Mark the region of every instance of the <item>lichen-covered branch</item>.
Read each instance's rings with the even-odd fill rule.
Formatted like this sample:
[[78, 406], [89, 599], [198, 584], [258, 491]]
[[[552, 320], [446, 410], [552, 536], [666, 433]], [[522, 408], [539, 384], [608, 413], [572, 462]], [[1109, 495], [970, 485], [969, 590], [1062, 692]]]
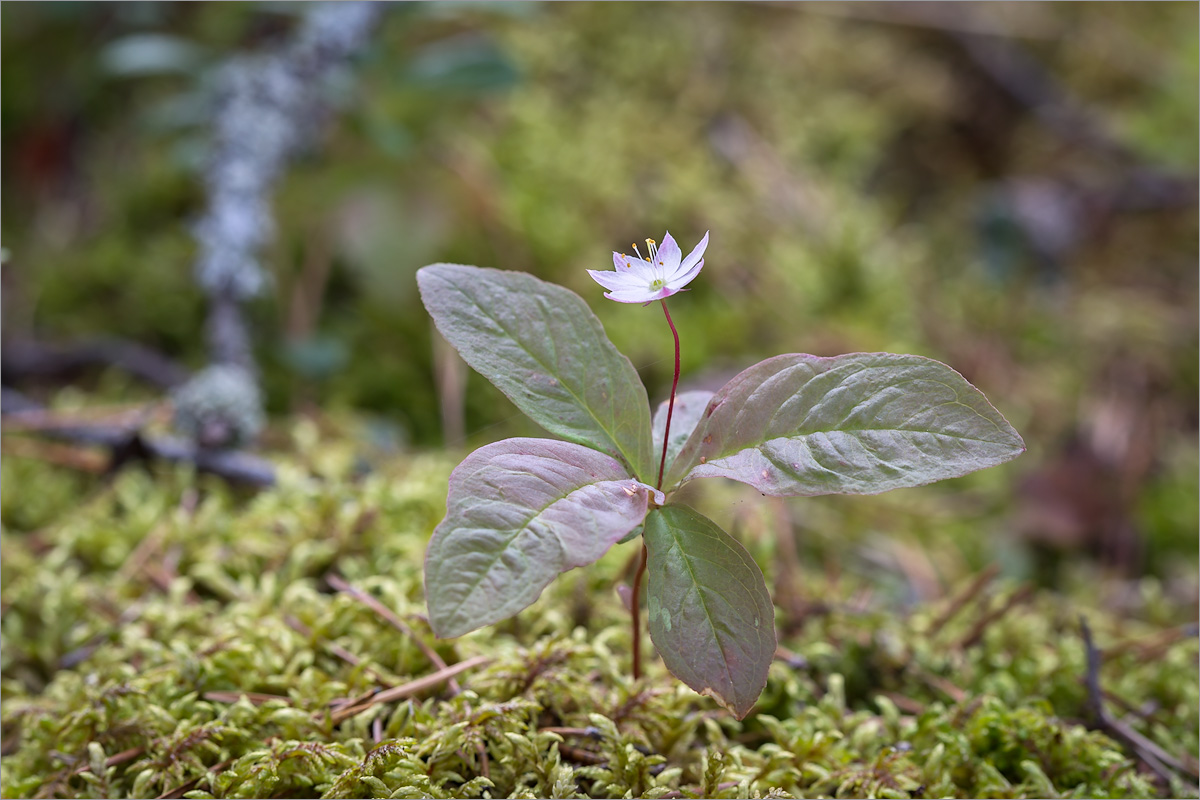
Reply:
[[[330, 75], [340, 68], [364, 45], [385, 5], [374, 2], [318, 3], [309, 7], [294, 38], [274, 53], [236, 58], [222, 72], [219, 104], [214, 123], [214, 143], [206, 176], [207, 208], [193, 230], [200, 248], [195, 268], [196, 280], [208, 298], [209, 310], [206, 333], [212, 365], [224, 369], [222, 381], [211, 381], [203, 370], [194, 380], [206, 382], [176, 396], [183, 428], [195, 415], [186, 406], [195, 397], [207, 407], [236, 408], [236, 419], [214, 422], [215, 427], [229, 431], [229, 439], [197, 440], [202, 446], [229, 446], [257, 435], [257, 428], [245, 429], [244, 422], [262, 417], [250, 331], [242, 312], [242, 304], [261, 293], [270, 280], [259, 261], [260, 251], [273, 235], [274, 225], [270, 202], [272, 188], [292, 156], [311, 142], [327, 114], [323, 94]], [[209, 390], [235, 386], [238, 402], [208, 395]], [[256, 408], [243, 407], [246, 399]]]

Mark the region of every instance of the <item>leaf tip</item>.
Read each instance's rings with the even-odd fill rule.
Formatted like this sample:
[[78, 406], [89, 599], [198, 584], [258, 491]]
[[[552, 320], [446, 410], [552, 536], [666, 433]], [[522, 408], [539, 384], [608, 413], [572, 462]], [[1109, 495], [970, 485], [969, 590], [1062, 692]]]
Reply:
[[702, 695], [710, 698], [740, 721], [746, 717], [753, 708], [755, 703], [753, 702], [743, 708], [739, 708], [733, 703], [725, 698], [716, 690], [710, 687], [705, 687], [699, 693]]

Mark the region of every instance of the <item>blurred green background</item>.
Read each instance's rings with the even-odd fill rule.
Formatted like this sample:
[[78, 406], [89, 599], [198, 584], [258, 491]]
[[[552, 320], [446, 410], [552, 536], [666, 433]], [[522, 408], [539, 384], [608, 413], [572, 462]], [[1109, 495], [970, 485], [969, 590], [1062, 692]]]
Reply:
[[[1150, 574], [1167, 593], [1194, 608], [1197, 568], [1197, 259], [1197, 4], [475, 3], [394, 4], [359, 58], [327, 87], [328, 124], [275, 188], [276, 237], [263, 257], [274, 283], [248, 310], [274, 427], [263, 440], [267, 452], [286, 453], [289, 414], [340, 420], [369, 446], [400, 452], [478, 444], [539, 431], [477, 374], [453, 388], [457, 367], [435, 343], [412, 276], [425, 263], [449, 261], [530, 272], [581, 293], [646, 380], [653, 403], [665, 398], [671, 379], [671, 339], [657, 309], [609, 303], [583, 270], [608, 268], [611, 252], [670, 230], [686, 250], [711, 229], [705, 272], [671, 307], [683, 341], [683, 388], [714, 388], [756, 360], [783, 352], [895, 351], [924, 354], [952, 365], [978, 386], [1025, 437], [1030, 452], [1011, 465], [946, 484], [873, 498], [820, 498], [786, 505], [804, 553], [818, 560], [837, 552], [839, 568], [906, 576], [909, 586], [998, 560], [1009, 574], [1064, 586], [1100, 572], [1133, 581]], [[295, 30], [301, 9], [291, 4], [141, 3], [3, 4], [3, 341], [77, 342], [112, 335], [149, 345], [195, 369], [205, 364], [204, 298], [192, 280], [195, 248], [189, 227], [200, 214], [216, 73], [231, 56], [270, 49]], [[768, 524], [742, 489], [728, 484], [692, 501], [734, 529]], [[100, 374], [81, 385], [97, 403], [154, 397], [120, 375]], [[61, 385], [20, 388], [61, 404]]]

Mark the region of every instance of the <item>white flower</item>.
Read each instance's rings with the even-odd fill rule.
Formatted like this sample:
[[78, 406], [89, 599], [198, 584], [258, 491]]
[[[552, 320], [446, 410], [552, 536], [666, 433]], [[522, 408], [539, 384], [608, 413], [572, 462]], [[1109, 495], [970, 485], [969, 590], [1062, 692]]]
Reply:
[[636, 257], [613, 252], [615, 271], [587, 270], [594, 280], [609, 291], [605, 293], [605, 297], [616, 302], [645, 304], [668, 297], [680, 291], [698, 275], [704, 264], [702, 257], [708, 242], [708, 232], [686, 258], [682, 258], [682, 252], [668, 231], [660, 247], [652, 240], [646, 239], [650, 257], [644, 260], [634, 244]]

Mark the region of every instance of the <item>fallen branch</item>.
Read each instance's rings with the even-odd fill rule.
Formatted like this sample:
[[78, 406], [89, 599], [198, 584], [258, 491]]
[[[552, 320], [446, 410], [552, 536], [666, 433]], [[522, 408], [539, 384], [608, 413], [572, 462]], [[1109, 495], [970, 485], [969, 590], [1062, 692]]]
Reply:
[[[131, 460], [155, 460], [192, 464], [197, 470], [219, 476], [231, 482], [260, 487], [272, 486], [275, 482], [275, 471], [270, 462], [244, 451], [202, 449], [174, 437], [149, 437], [133, 426], [79, 423], [69, 423], [58, 426], [39, 425], [39, 434], [52, 439], [82, 445], [103, 447], [111, 451], [110, 472]], [[22, 415], [43, 412], [41, 406], [18, 392], [5, 387], [0, 402], [5, 419], [12, 417], [19, 423]]]
[[1086, 658], [1086, 684], [1088, 692], [1088, 703], [1098, 729], [1114, 736], [1133, 750], [1137, 757], [1159, 777], [1168, 788], [1171, 784], [1169, 768], [1194, 780], [1200, 779], [1200, 772], [1195, 765], [1189, 765], [1167, 752], [1156, 743], [1110, 714], [1104, 704], [1099, 678], [1102, 654], [1095, 646], [1090, 628], [1085, 617], [1080, 616], [1080, 626], [1084, 642]]
[[5, 343], [0, 354], [0, 375], [5, 383], [10, 384], [28, 380], [64, 380], [94, 368], [115, 367], [147, 383], [165, 389], [171, 389], [183, 383], [188, 378], [188, 371], [173, 360], [139, 343], [113, 338], [104, 338], [85, 342], [55, 345], [28, 339]]

